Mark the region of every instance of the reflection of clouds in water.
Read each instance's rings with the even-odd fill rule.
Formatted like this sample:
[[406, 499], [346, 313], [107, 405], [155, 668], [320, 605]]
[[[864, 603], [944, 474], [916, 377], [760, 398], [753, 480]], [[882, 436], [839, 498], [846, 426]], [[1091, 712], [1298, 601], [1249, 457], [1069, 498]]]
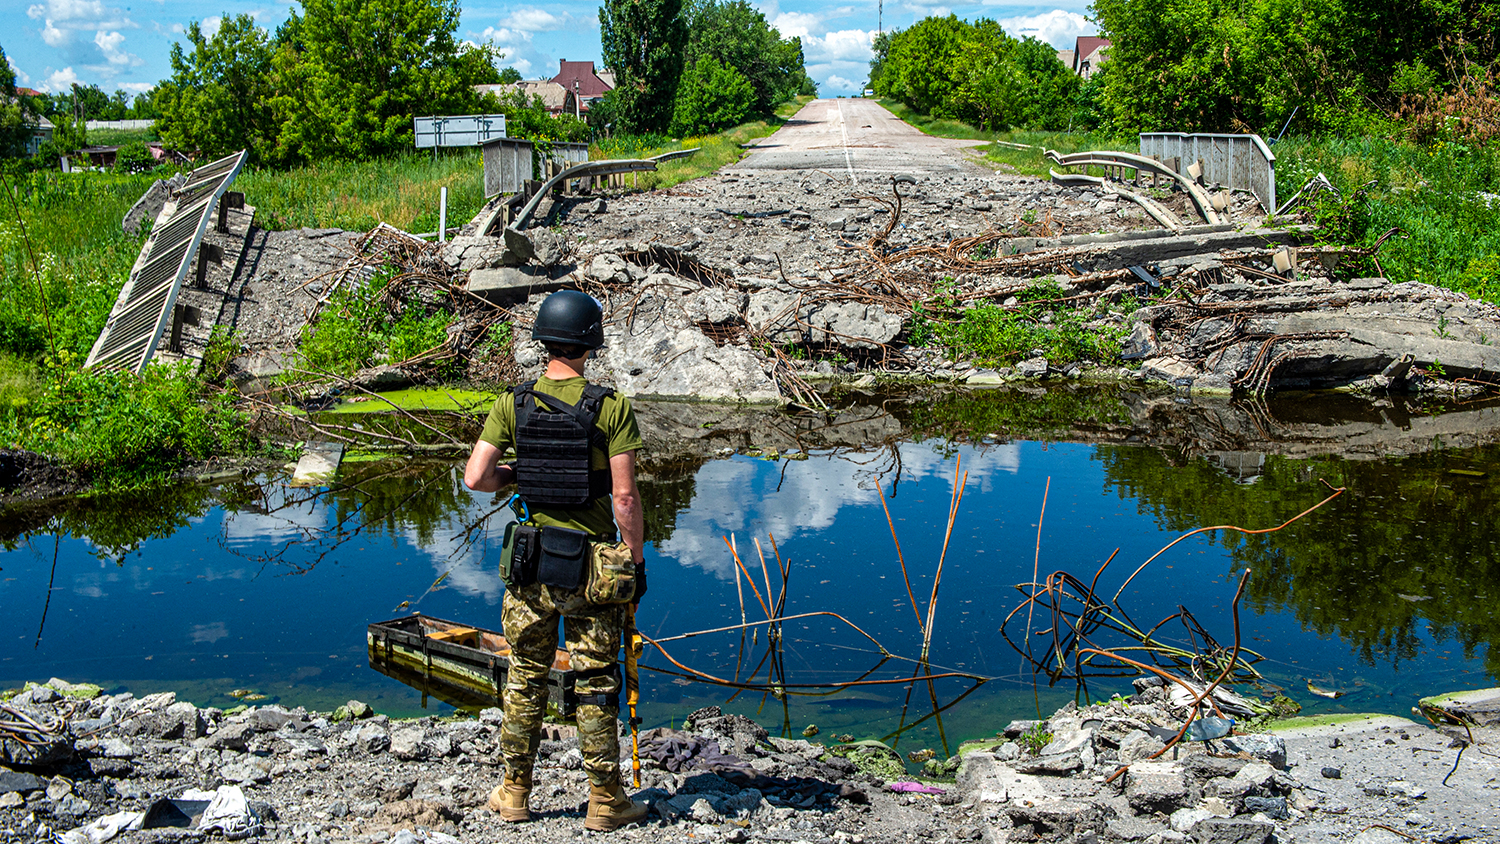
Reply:
[[[888, 453], [871, 452], [857, 455], [816, 455], [785, 467], [785, 475], [761, 471], [766, 467], [746, 458], [709, 462], [697, 474], [693, 499], [688, 509], [677, 517], [674, 534], [659, 544], [661, 552], [683, 564], [698, 567], [726, 581], [733, 578], [734, 563], [722, 537], [736, 532], [742, 561], [755, 557], [753, 538], [773, 534], [781, 542], [804, 532], [829, 528], [845, 506], [879, 505], [876, 477], [890, 496], [891, 477], [876, 476], [877, 467], [893, 466]], [[1005, 443], [980, 449], [960, 449], [969, 485], [989, 491], [994, 473], [1016, 474], [1020, 467], [1021, 444]], [[922, 443], [900, 445], [901, 483], [910, 483], [934, 476], [944, 478], [951, 494], [955, 481], [953, 459]]]
[[503, 593], [503, 585], [499, 579], [497, 557], [505, 523], [493, 516], [488, 537], [480, 533], [473, 545], [465, 551], [458, 551], [462, 544], [462, 532], [458, 527], [434, 532], [430, 541], [424, 544], [415, 530], [403, 531], [404, 540], [413, 548], [430, 559], [434, 573], [434, 580], [445, 572], [450, 572], [441, 587], [451, 588], [468, 597], [481, 597], [489, 606], [497, 605]]
[[194, 625], [189, 637], [193, 643], [213, 643], [229, 636], [225, 622], [220, 621], [207, 625]]
[[230, 547], [246, 547], [269, 541], [283, 541], [302, 535], [305, 530], [314, 530], [326, 528], [332, 511], [319, 496], [313, 495], [309, 490], [292, 488], [280, 483], [264, 486], [265, 496], [260, 508], [270, 512], [262, 513], [247, 509], [224, 512], [222, 531], [226, 544]]

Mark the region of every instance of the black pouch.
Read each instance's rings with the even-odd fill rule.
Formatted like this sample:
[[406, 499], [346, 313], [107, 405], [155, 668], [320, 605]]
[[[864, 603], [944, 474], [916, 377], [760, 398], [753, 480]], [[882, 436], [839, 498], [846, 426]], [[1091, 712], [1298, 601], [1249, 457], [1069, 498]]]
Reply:
[[536, 582], [537, 574], [537, 563], [540, 541], [540, 528], [513, 522], [507, 526], [500, 557], [499, 571], [501, 579], [507, 587], [514, 588], [530, 585]]
[[583, 583], [587, 565], [590, 536], [587, 532], [557, 527], [547, 527], [541, 530], [540, 552], [537, 563], [536, 580], [545, 585], [568, 590], [575, 590]]

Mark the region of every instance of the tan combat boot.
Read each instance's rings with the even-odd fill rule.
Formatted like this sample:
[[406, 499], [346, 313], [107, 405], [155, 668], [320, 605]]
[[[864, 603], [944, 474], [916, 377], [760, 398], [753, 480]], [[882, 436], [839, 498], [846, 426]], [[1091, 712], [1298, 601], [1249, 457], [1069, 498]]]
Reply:
[[584, 823], [585, 829], [595, 831], [611, 831], [632, 823], [644, 820], [649, 809], [645, 804], [632, 802], [625, 793], [617, 778], [613, 783], [601, 786], [591, 786], [589, 802]]
[[530, 773], [516, 776], [507, 773], [502, 784], [494, 788], [489, 796], [487, 805], [490, 810], [499, 814], [503, 821], [513, 823], [530, 821], [528, 800], [532, 785]]

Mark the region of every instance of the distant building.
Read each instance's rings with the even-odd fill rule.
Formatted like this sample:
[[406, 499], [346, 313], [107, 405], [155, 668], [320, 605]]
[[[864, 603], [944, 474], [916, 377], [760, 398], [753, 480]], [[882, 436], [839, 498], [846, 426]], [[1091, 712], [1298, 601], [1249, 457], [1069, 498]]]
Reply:
[[[1086, 79], [1096, 72], [1108, 58], [1107, 50], [1112, 44], [1111, 40], [1096, 36], [1079, 36], [1077, 40], [1069, 63], [1075, 74]], [[1060, 58], [1068, 51], [1059, 51]]]
[[[29, 158], [38, 154], [42, 145], [54, 137], [55, 127], [45, 116], [37, 115], [32, 135], [26, 142], [25, 153]], [[41, 92], [29, 88], [16, 86], [14, 99], [31, 98], [43, 96]], [[7, 98], [0, 94], [0, 98], [8, 101], [12, 98]]]
[[26, 146], [26, 156], [31, 157], [38, 155], [43, 144], [52, 140], [56, 128], [45, 116], [38, 116], [38, 123], [33, 129], [33, 134], [28, 140]]
[[480, 93], [495, 93], [498, 97], [519, 91], [529, 100], [534, 96], [540, 97], [548, 112], [553, 115], [578, 113], [578, 105], [573, 93], [555, 82], [537, 80], [516, 83], [475, 85], [475, 90]]
[[1075, 54], [1074, 50], [1069, 49], [1067, 50], [1057, 50], [1057, 56], [1060, 62], [1071, 69], [1074, 65], [1074, 58]]
[[600, 101], [606, 93], [614, 88], [613, 74], [606, 71], [610, 77], [607, 82], [595, 69], [593, 61], [575, 61], [561, 60], [559, 73], [550, 81], [562, 86], [577, 97], [582, 111], [586, 111], [594, 104]]

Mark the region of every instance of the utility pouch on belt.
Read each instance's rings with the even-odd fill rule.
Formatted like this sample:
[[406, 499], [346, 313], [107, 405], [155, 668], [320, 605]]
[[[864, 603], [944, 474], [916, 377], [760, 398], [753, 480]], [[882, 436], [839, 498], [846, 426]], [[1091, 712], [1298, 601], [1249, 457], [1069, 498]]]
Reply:
[[530, 585], [536, 582], [540, 540], [540, 528], [513, 522], [507, 526], [500, 557], [499, 572], [502, 580], [510, 589]]
[[594, 544], [590, 559], [589, 581], [585, 591], [585, 599], [592, 604], [615, 604], [628, 602], [633, 598], [635, 590], [634, 566], [629, 547], [624, 542], [612, 544], [600, 542]]
[[545, 585], [570, 590], [576, 589], [583, 583], [588, 560], [590, 544], [588, 532], [558, 527], [546, 527], [541, 530], [540, 553], [537, 564], [536, 581]]

